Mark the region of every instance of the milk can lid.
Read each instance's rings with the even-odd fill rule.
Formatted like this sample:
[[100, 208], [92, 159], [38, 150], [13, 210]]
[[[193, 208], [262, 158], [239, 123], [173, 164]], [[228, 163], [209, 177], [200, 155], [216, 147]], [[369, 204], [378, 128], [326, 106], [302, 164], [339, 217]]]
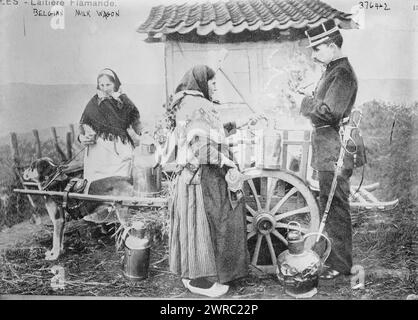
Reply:
[[138, 230], [140, 230], [144, 228], [144, 223], [141, 221], [133, 221], [132, 224], [132, 228]]
[[293, 231], [289, 231], [287, 237], [288, 241], [297, 241], [302, 239], [300, 232], [295, 230], [291, 230]]
[[130, 249], [144, 249], [149, 247], [150, 246], [149, 241], [147, 238], [139, 238], [134, 236], [130, 236], [126, 239], [125, 243], [126, 247], [127, 247]]

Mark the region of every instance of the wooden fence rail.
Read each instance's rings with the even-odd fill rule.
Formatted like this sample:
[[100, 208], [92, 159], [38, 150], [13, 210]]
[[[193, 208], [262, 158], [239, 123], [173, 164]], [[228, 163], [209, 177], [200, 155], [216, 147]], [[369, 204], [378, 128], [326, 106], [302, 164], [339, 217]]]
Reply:
[[[60, 145], [60, 141], [59, 137], [57, 133], [57, 127], [50, 127], [51, 136], [56, 151], [61, 160], [64, 161], [71, 159], [75, 152], [74, 151], [81, 148], [75, 137], [76, 133], [75, 132], [74, 124], [69, 124], [68, 130], [62, 138], [62, 143], [65, 144], [65, 153]], [[12, 155], [15, 168], [22, 169], [21, 156], [19, 150], [19, 145], [17, 135], [15, 132], [11, 132], [10, 135], [11, 141]], [[35, 154], [36, 158], [42, 158], [42, 144], [40, 138], [38, 129], [33, 129], [32, 131], [34, 138]]]

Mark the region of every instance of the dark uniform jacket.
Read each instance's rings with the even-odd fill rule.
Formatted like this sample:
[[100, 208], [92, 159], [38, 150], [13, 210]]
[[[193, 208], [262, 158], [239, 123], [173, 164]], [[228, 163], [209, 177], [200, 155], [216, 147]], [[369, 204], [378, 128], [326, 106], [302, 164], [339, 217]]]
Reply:
[[[334, 171], [336, 162], [338, 158], [341, 144], [339, 134], [340, 121], [344, 118], [349, 116], [355, 101], [358, 87], [356, 76], [347, 58], [343, 57], [329, 63], [316, 88], [313, 97], [307, 95], [303, 100], [301, 106], [301, 113], [310, 119], [314, 128], [312, 135], [312, 167], [319, 171]], [[344, 162], [344, 169], [353, 169], [353, 156], [346, 155]]]

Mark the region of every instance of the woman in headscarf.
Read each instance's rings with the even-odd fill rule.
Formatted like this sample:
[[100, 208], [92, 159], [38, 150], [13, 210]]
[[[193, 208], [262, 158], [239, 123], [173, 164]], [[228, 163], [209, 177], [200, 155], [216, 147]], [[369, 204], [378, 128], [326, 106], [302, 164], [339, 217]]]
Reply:
[[[213, 94], [215, 90], [215, 72], [207, 66], [200, 65], [194, 67], [186, 73], [177, 88], [170, 107], [176, 110], [176, 126], [174, 132], [176, 140], [176, 159], [178, 174], [173, 198], [170, 204], [170, 242], [169, 257], [170, 271], [181, 276], [183, 283], [191, 292], [217, 298], [229, 290], [228, 282], [246, 276], [248, 271], [248, 253], [246, 243], [246, 226], [243, 204], [234, 193], [240, 188], [233, 187], [226, 182], [227, 176], [240, 178], [240, 174], [235, 163], [231, 159], [228, 147], [225, 141], [226, 131], [212, 102]], [[229, 122], [228, 129], [233, 129]]]
[[91, 99], [85, 108], [80, 121], [80, 130], [79, 141], [83, 144], [87, 146], [84, 158], [84, 178], [90, 182], [104, 178], [116, 176], [121, 177], [130, 177], [131, 175], [134, 142], [126, 129], [132, 128], [136, 134], [136, 139], [141, 133], [141, 129], [140, 116], [138, 110], [131, 100], [126, 95], [121, 92], [121, 83], [117, 75], [113, 70], [106, 68], [101, 71], [97, 78], [97, 92]]

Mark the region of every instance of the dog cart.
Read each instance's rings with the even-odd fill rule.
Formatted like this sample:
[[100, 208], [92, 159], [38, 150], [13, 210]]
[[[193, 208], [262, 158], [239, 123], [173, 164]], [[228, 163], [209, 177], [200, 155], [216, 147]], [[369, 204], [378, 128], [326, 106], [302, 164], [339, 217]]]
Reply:
[[[311, 146], [309, 130], [279, 130], [271, 131], [263, 130], [261, 134], [254, 133], [254, 130], [243, 130], [234, 136], [234, 140], [231, 144], [245, 176], [245, 180], [243, 189], [247, 224], [247, 237], [252, 265], [267, 273], [275, 273], [277, 256], [287, 248], [286, 231], [298, 228], [287, 224], [291, 221], [299, 222], [302, 234], [318, 231], [320, 220], [318, 201], [319, 187], [315, 172], [310, 166]], [[50, 196], [81, 201], [95, 201], [109, 204], [109, 208], [117, 208], [121, 206], [127, 206], [133, 210], [146, 207], [167, 207], [168, 199], [155, 192], [151, 196], [137, 197], [101, 195], [94, 195], [71, 192], [48, 191], [29, 189], [14, 189], [19, 193], [34, 195]], [[378, 183], [360, 187], [352, 186], [350, 200], [353, 216], [353, 223], [356, 223], [356, 214], [361, 210], [386, 210], [391, 209], [397, 205], [398, 201], [382, 202], [372, 195], [371, 191], [377, 189]], [[313, 246], [315, 239], [306, 242], [306, 246]], [[150, 187], [155, 191], [155, 176]], [[167, 166], [163, 171], [170, 170], [171, 166]], [[253, 155], [249, 160], [245, 155]], [[146, 190], [147, 186], [143, 186], [142, 190]], [[147, 183], [144, 179], [141, 183]]]

